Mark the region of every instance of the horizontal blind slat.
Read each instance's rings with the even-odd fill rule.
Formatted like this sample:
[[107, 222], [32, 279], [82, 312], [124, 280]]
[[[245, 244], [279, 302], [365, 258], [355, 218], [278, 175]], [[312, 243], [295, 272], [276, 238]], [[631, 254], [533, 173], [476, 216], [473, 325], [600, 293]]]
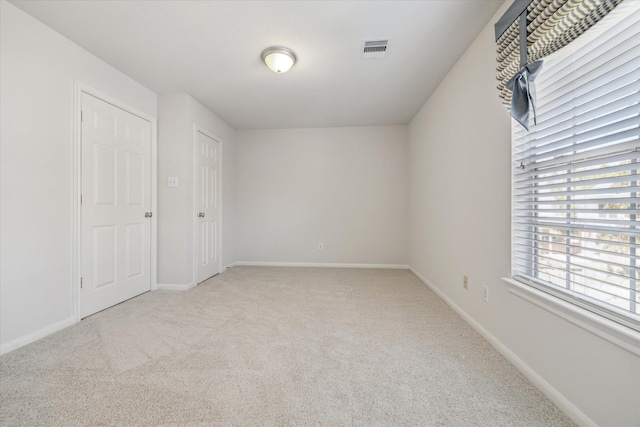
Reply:
[[[611, 298], [618, 300], [619, 302], [628, 303], [633, 302], [630, 298], [619, 294], [613, 293], [616, 291], [610, 287], [608, 291], [601, 287], [589, 286], [570, 280], [567, 281], [565, 278], [558, 274], [553, 274], [549, 272], [540, 272], [547, 276], [558, 280], [559, 281], [566, 281], [570, 286], [570, 290], [574, 292], [576, 291], [576, 287], [583, 287], [596, 292], [604, 294]], [[571, 273], [573, 276], [585, 278], [586, 280], [590, 279], [586, 277], [577, 273]], [[522, 265], [522, 261], [516, 264], [523, 268], [526, 268], [526, 265]], [[539, 264], [535, 263], [536, 266], [544, 267], [544, 264]], [[608, 284], [603, 284], [603, 288], [605, 285], [608, 289]]]
[[[534, 255], [537, 256], [544, 253], [555, 254], [562, 256], [566, 256], [572, 260], [574, 265], [577, 265], [588, 269], [594, 271], [606, 273], [611, 273], [607, 270], [607, 266], [612, 266], [622, 268], [624, 269], [629, 268], [631, 273], [627, 274], [616, 274], [617, 276], [629, 279], [635, 276], [636, 271], [627, 264], [605, 261], [598, 260], [594, 258], [586, 257], [573, 254], [570, 255], [566, 253], [548, 249], [537, 249]], [[532, 254], [528, 247], [524, 246], [519, 246], [515, 251], [521, 253]], [[591, 264], [587, 266], [578, 263], [579, 262], [587, 262]], [[605, 265], [601, 268], [597, 268], [598, 265]], [[551, 257], [548, 259], [555, 259]]]
[[[513, 221], [515, 230], [526, 231], [527, 227], [532, 227], [553, 228], [573, 232], [582, 232], [595, 233], [610, 234], [612, 230], [604, 227], [592, 226], [587, 229], [583, 227], [578, 227], [573, 225], [561, 224], [546, 225], [534, 224], [523, 221]], [[632, 237], [634, 238], [638, 236], [638, 228], [629, 228], [627, 229], [623, 229], [615, 230], [615, 235], [621, 236]], [[637, 244], [632, 245], [637, 248]]]
[[[556, 145], [560, 145], [567, 136], [578, 135], [583, 133], [587, 130], [598, 129], [610, 123], [618, 123], [624, 119], [630, 120], [631, 124], [640, 124], [640, 118], [636, 117], [634, 122], [631, 116], [637, 115], [640, 111], [640, 94], [636, 92], [627, 96], [621, 106], [615, 105], [608, 109], [609, 104], [602, 106], [579, 115], [575, 114], [571, 117], [554, 125], [535, 132], [536, 138], [530, 140], [529, 144], [534, 144], [538, 150], [533, 152], [548, 150]], [[601, 133], [607, 132], [603, 130]]]
[[[627, 152], [636, 154], [640, 143], [639, 138], [635, 137], [632, 132], [623, 136], [631, 138], [629, 139], [622, 138], [615, 146], [608, 145], [596, 148], [591, 148], [588, 152], [568, 153], [560, 155], [553, 159], [547, 160], [541, 165], [537, 163], [536, 167], [551, 167], [564, 164], [568, 165], [590, 160], [595, 158], [607, 156], [617, 155], [623, 152]], [[531, 167], [530, 161], [532, 161], [530, 157], [514, 157], [514, 163], [522, 163]], [[630, 158], [634, 158], [633, 154]]]
[[[632, 175], [627, 175], [611, 177], [601, 178], [586, 179], [579, 181], [562, 182], [548, 181], [541, 181], [537, 183], [534, 188], [537, 192], [544, 190], [572, 187], [582, 187], [592, 185], [598, 185], [604, 182], [612, 184], [623, 182], [635, 181], [639, 179], [636, 173]], [[527, 188], [531, 188], [527, 181], [523, 181], [521, 182], [514, 182], [514, 189]], [[620, 192], [625, 192], [625, 187], [618, 188], [620, 189], [611, 188], [611, 192], [615, 193], [617, 189]]]
[[[625, 287], [612, 282], [604, 281], [588, 275], [577, 272], [576, 268], [588, 270], [594, 273], [605, 273], [609, 276], [621, 280], [629, 280], [629, 277], [594, 269], [577, 264], [570, 264], [575, 269], [568, 274], [574, 274], [584, 278], [592, 280], [612, 287], [613, 288], [621, 288], [628, 292], [632, 290], [628, 287]], [[566, 263], [566, 261], [552, 258], [537, 254], [538, 255], [531, 255], [527, 254], [525, 257], [522, 253], [517, 252], [516, 257], [525, 262], [549, 267], [551, 266], [536, 261], [535, 259], [543, 260], [551, 262]], [[582, 284], [582, 286], [588, 287], [590, 286]]]
[[555, 219], [551, 218], [533, 217], [526, 217], [526, 218], [515, 216], [514, 215], [515, 223], [520, 223], [524, 220], [528, 220], [528, 223], [537, 226], [543, 226], [547, 225], [551, 226], [568, 225], [572, 226], [576, 228], [587, 229], [599, 227], [611, 227], [607, 230], [610, 232], [615, 232], [622, 231], [626, 229], [630, 229], [637, 224], [637, 220], [613, 220], [600, 218], [596, 219], [578, 218], [559, 218]]
[[[549, 144], [545, 144], [549, 139], [543, 138], [539, 141], [535, 140], [536, 146], [529, 150], [532, 158], [551, 158], [580, 150], [583, 150], [612, 142], [619, 141], [629, 138], [640, 138], [640, 117], [636, 116], [632, 116], [612, 123], [606, 124], [609, 117], [605, 117], [594, 120], [593, 123], [587, 123], [582, 126], [577, 126], [575, 130], [584, 132], [572, 134], [573, 128], [569, 130], [568, 135], [563, 135], [558, 139]], [[622, 117], [627, 112], [624, 110], [615, 114]], [[593, 124], [597, 128], [586, 130], [589, 124]], [[537, 143], [543, 143], [544, 145], [537, 145]]]
[[[523, 246], [529, 246], [537, 244], [545, 244], [554, 243], [550, 240], [553, 238], [564, 238], [568, 236], [570, 241], [570, 244], [560, 242], [559, 244], [567, 245], [571, 248], [581, 249], [585, 247], [585, 246], [575, 244], [576, 242], [593, 243], [609, 246], [623, 250], [633, 247], [634, 245], [630, 243], [599, 239], [594, 239], [572, 235], [562, 234], [558, 234], [541, 231], [535, 230], [530, 230], [526, 231], [514, 230], [514, 234], [518, 236], [521, 241]], [[599, 252], [606, 254], [618, 255], [621, 253], [612, 249], [611, 250], [599, 249]], [[623, 254], [626, 256], [636, 260], [640, 259], [640, 253], [636, 255]]]
[[[538, 98], [536, 104], [536, 116], [540, 126], [544, 126], [544, 122], [551, 121], [557, 116], [565, 112], [580, 108], [584, 105], [600, 97], [605, 96], [611, 92], [628, 86], [631, 88], [629, 92], [632, 93], [636, 86], [629, 86], [637, 83], [637, 71], [640, 64], [640, 59], [635, 59], [624, 66], [616, 69], [611, 73], [607, 74], [606, 79], [599, 79], [582, 88], [581, 92], [574, 91], [568, 96], [556, 96], [544, 103], [543, 100]], [[526, 132], [522, 132], [519, 136], [526, 135]], [[534, 124], [534, 128], [539, 125]]]
[[[593, 249], [587, 246], [576, 245], [573, 238], [567, 237], [560, 235], [554, 235], [555, 238], [563, 238], [564, 241], [533, 240], [529, 238], [527, 243], [517, 247], [525, 253], [534, 253], [534, 251], [547, 251], [558, 254], [566, 254], [566, 251], [573, 251], [570, 253], [582, 253], [585, 260], [594, 260], [598, 262], [604, 262], [598, 257], [605, 256], [610, 256], [614, 259], [622, 260], [625, 259], [629, 262], [617, 262], [618, 266], [629, 267], [633, 267], [637, 264], [638, 256], [618, 253], [616, 252]], [[554, 249], [557, 247], [563, 248], [562, 250]]]
[[[584, 190], [580, 192], [571, 190], [551, 193], [539, 193], [532, 189], [527, 188], [526, 191], [514, 192], [514, 203], [532, 205], [539, 202], [545, 203], [549, 197], [585, 197], [585, 199], [577, 199], [579, 201], [586, 200], [590, 201], [591, 200], [596, 203], [615, 203], [619, 200], [625, 200], [629, 194], [636, 194], [640, 191], [640, 187], [635, 186], [633, 187], [626, 187], [624, 192], [618, 192], [613, 196], [609, 196], [610, 190], [608, 188], [593, 190], [594, 189]], [[586, 198], [603, 194], [607, 196], [598, 198], [594, 197], [590, 199]], [[576, 200], [576, 199], [567, 199], [570, 200]]]
[[640, 89], [640, 81], [630, 73], [611, 83], [611, 90], [604, 93], [594, 91], [584, 94], [581, 99], [571, 98], [564, 98], [567, 102], [558, 106], [544, 115], [538, 115], [539, 121], [532, 126], [532, 131], [539, 132], [566, 121], [575, 115], [579, 116], [595, 109], [605, 113], [634, 104], [638, 102], [637, 93]]
[[[542, 173], [550, 173], [562, 171], [566, 171], [568, 167], [572, 169], [576, 167], [583, 168], [602, 165], [603, 161], [607, 164], [625, 162], [633, 160], [637, 158], [640, 159], [640, 151], [626, 151], [628, 152], [614, 153], [606, 157], [599, 157], [594, 159], [590, 159], [572, 163], [569, 165], [556, 165], [548, 167], [537, 165], [535, 169], [530, 168], [517, 172], [517, 179], [520, 180], [536, 176]], [[636, 167], [640, 170], [640, 164]]]

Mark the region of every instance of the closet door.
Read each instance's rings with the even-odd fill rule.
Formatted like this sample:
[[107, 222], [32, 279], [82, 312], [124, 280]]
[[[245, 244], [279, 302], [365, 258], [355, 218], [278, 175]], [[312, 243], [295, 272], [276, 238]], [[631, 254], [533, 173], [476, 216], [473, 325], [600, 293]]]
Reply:
[[196, 134], [196, 206], [197, 224], [196, 241], [197, 253], [196, 283], [199, 283], [219, 273], [220, 269], [219, 255], [220, 201], [220, 142], [219, 142], [199, 131]]
[[81, 218], [82, 252], [81, 317], [85, 317], [111, 306], [150, 290], [151, 276], [151, 123], [133, 114], [83, 92], [81, 101], [82, 117], [81, 144], [82, 148], [82, 198]]

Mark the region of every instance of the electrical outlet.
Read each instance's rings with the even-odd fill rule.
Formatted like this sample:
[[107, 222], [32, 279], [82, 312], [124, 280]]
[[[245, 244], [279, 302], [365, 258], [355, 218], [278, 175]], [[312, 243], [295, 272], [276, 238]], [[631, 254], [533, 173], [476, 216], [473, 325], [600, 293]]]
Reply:
[[167, 182], [168, 187], [178, 187], [178, 177], [168, 177]]
[[488, 303], [489, 303], [489, 290], [488, 286], [484, 285], [483, 288], [483, 300]]
[[318, 249], [319, 251], [323, 251], [324, 249], [323, 243], [321, 242], [319, 243], [318, 244]]
[[467, 276], [463, 276], [463, 287], [464, 289], [468, 289], [468, 278]]

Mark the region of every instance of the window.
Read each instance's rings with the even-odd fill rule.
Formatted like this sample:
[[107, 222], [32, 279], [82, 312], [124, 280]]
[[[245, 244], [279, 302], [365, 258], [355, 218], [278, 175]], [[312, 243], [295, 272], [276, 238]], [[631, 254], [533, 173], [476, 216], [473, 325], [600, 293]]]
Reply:
[[535, 81], [537, 124], [531, 124], [529, 133], [513, 119], [512, 132], [514, 169], [512, 196], [513, 200], [512, 269], [514, 278], [640, 331], [640, 230], [639, 226], [640, 180], [640, 1], [626, 1], [576, 40], [544, 59], [544, 67]]

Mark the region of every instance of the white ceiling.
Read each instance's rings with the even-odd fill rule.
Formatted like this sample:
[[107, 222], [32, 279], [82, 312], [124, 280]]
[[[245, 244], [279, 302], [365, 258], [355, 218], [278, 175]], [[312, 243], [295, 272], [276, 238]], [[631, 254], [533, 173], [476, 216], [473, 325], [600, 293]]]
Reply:
[[[407, 124], [476, 36], [502, 4], [503, 0], [350, 1], [59, 1], [15, 0], [15, 5], [157, 93], [181, 91], [192, 95], [235, 129], [357, 126]], [[276, 74], [266, 68], [260, 58], [261, 50], [273, 45], [287, 46], [296, 52], [298, 62], [287, 74]], [[391, 38], [385, 59], [362, 59], [361, 49], [362, 39]]]

